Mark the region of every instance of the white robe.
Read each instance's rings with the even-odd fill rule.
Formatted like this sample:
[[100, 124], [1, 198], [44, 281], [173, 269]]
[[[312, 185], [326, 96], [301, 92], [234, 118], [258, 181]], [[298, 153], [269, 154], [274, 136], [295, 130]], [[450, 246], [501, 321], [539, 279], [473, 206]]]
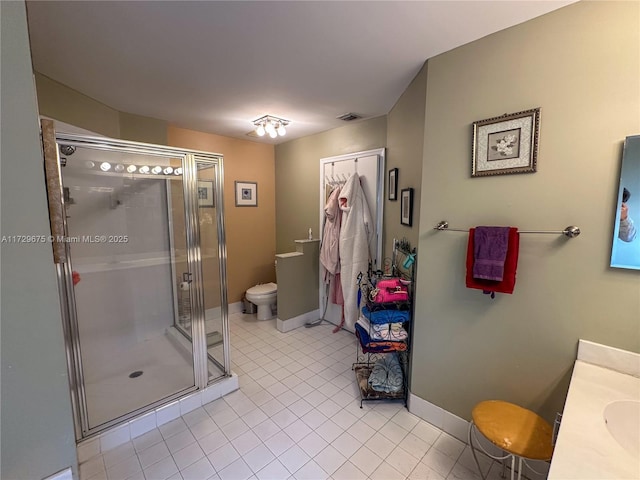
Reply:
[[357, 174], [353, 174], [347, 181], [340, 192], [339, 200], [340, 208], [343, 212], [339, 244], [341, 272], [341, 281], [344, 298], [345, 327], [353, 332], [359, 315], [357, 302], [358, 286], [357, 278], [360, 272], [366, 275], [370, 258], [370, 243], [373, 236], [373, 223], [369, 208]]

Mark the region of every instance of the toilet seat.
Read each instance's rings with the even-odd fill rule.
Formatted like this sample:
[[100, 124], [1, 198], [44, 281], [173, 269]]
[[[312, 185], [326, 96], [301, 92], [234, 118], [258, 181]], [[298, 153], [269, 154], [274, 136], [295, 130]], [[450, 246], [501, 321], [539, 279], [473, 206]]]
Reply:
[[272, 282], [265, 284], [260, 284], [250, 288], [245, 292], [252, 296], [262, 296], [271, 295], [277, 292], [277, 284]]

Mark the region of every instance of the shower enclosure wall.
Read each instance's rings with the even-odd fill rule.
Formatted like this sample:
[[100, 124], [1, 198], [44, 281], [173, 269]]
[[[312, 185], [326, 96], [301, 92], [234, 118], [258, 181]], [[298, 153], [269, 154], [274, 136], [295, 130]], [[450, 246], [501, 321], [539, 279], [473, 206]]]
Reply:
[[64, 243], [65, 260], [58, 267], [77, 435], [80, 440], [209, 385], [230, 375], [226, 278], [226, 255], [223, 212], [223, 167], [221, 155], [87, 136], [56, 134], [58, 171], [64, 217], [64, 235], [55, 241]]

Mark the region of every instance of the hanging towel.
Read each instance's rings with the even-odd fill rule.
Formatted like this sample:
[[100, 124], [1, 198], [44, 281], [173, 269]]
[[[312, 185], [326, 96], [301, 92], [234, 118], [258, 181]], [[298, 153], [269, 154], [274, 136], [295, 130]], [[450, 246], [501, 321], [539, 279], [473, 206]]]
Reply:
[[474, 253], [473, 276], [475, 279], [479, 279], [499, 281], [503, 281], [504, 267], [508, 247], [509, 233], [509, 227], [490, 227], [480, 226], [475, 228], [474, 235]]
[[504, 266], [504, 272], [502, 281], [487, 280], [474, 278], [473, 272], [474, 260], [474, 248], [475, 228], [469, 229], [469, 238], [467, 252], [467, 261], [466, 286], [469, 288], [482, 289], [483, 293], [490, 294], [494, 297], [496, 292], [512, 294], [515, 286], [517, 264], [518, 260], [519, 246], [519, 236], [517, 228], [510, 227], [508, 234], [508, 246]]

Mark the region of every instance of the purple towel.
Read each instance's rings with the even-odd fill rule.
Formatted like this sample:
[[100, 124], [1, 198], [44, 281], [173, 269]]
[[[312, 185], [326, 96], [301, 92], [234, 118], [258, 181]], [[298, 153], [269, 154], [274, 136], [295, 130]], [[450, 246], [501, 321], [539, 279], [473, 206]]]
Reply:
[[508, 248], [509, 227], [488, 227], [480, 226], [475, 228], [474, 237], [474, 254], [473, 277], [479, 279], [502, 281], [504, 272], [504, 264]]

